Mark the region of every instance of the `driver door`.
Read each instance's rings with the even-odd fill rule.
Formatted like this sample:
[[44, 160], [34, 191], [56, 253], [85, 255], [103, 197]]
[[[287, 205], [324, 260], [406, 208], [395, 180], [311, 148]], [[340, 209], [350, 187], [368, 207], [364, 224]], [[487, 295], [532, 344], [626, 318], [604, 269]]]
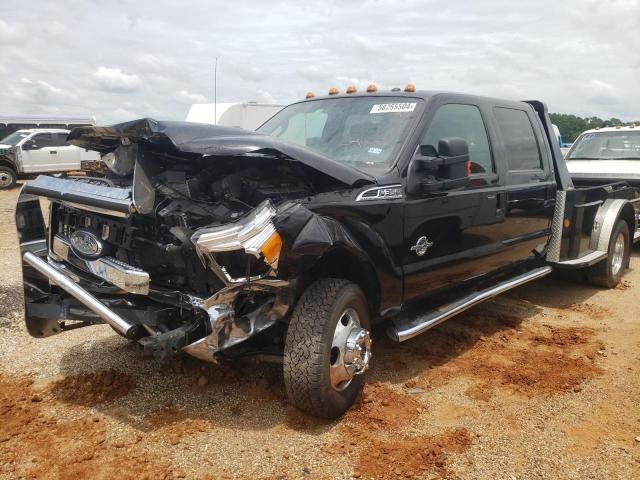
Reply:
[[502, 248], [501, 228], [494, 225], [504, 223], [504, 192], [494, 165], [493, 154], [484, 118], [478, 105], [457, 103], [449, 103], [440, 106], [423, 134], [420, 145], [430, 145], [437, 151], [439, 139], [454, 137], [463, 138], [468, 143], [471, 166], [471, 176], [466, 187], [417, 195], [407, 195], [405, 207], [405, 245], [403, 265], [405, 276], [404, 298], [406, 303], [410, 301], [500, 267], [503, 259], [496, 255]]
[[71, 170], [76, 163], [66, 155], [66, 134], [44, 132], [35, 134], [30, 140], [34, 145], [32, 148], [26, 150], [22, 148], [23, 168], [25, 173], [53, 172]]

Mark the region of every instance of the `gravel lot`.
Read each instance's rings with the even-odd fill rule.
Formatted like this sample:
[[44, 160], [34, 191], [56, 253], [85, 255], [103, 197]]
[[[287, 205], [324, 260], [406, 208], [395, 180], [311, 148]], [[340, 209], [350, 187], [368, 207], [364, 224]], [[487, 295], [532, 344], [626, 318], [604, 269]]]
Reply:
[[394, 346], [379, 332], [375, 337], [375, 364], [361, 402], [340, 421], [326, 422], [303, 416], [287, 404], [278, 366], [243, 363], [219, 367], [184, 357], [163, 366], [143, 357], [137, 345], [129, 343], [104, 326], [82, 329], [42, 340], [32, 339], [23, 329], [19, 257], [13, 222], [13, 209], [18, 190], [0, 192], [0, 303], [0, 331], [4, 339], [0, 353], [0, 478], [125, 478], [270, 479], [398, 478], [523, 479], [535, 478], [600, 479], [628, 479], [640, 477], [640, 311], [636, 303], [640, 292], [640, 251], [637, 247], [623, 285], [610, 291], [545, 278], [476, 308], [401, 346]]

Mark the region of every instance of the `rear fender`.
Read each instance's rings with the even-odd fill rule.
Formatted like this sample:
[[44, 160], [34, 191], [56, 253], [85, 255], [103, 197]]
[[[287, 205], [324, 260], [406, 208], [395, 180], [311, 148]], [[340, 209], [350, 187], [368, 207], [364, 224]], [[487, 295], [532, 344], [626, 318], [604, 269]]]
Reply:
[[595, 218], [593, 231], [591, 235], [590, 244], [590, 249], [604, 252], [608, 251], [611, 235], [619, 219], [623, 219], [628, 225], [630, 234], [632, 239], [637, 227], [636, 215], [633, 207], [628, 200], [622, 199], [610, 199], [605, 201], [598, 211]]

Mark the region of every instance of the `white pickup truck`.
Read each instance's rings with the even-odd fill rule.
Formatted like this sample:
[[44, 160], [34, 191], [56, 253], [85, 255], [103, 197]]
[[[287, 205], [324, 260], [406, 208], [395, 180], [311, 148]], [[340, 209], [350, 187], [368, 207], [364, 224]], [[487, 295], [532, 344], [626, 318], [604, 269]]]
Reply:
[[40, 173], [56, 173], [81, 170], [85, 162], [100, 162], [100, 153], [67, 144], [66, 140], [70, 131], [63, 129], [26, 129], [17, 131], [0, 140], [0, 189], [6, 189], [14, 186], [17, 179]]

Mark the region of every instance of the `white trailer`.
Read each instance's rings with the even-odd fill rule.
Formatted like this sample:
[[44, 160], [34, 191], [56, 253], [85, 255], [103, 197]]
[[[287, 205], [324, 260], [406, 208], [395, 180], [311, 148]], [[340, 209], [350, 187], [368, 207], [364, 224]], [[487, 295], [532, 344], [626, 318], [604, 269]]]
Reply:
[[284, 105], [257, 103], [253, 102], [245, 103], [192, 104], [186, 119], [189, 122], [202, 123], [241, 128], [248, 130], [254, 130], [282, 109]]

